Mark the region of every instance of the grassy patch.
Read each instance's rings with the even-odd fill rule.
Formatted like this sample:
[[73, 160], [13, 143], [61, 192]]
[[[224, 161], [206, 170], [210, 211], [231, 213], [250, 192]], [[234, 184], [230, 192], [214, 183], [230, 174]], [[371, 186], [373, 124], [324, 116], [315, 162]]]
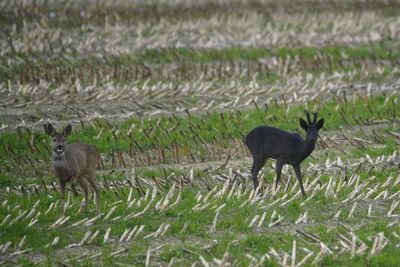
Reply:
[[[242, 150], [239, 146], [247, 133], [257, 125], [269, 125], [291, 131], [296, 130], [302, 134], [298, 122], [298, 117], [303, 117], [303, 109], [318, 108], [320, 116], [325, 118], [324, 130], [330, 130], [357, 125], [369, 124], [375, 120], [396, 120], [396, 115], [400, 112], [396, 97], [381, 95], [367, 99], [349, 98], [341, 98], [336, 101], [329, 101], [325, 102], [313, 101], [303, 105], [296, 105], [289, 108], [283, 105], [270, 104], [245, 111], [227, 112], [222, 113], [213, 112], [202, 115], [187, 114], [181, 117], [173, 116], [148, 119], [133, 117], [123, 122], [115, 123], [104, 120], [97, 120], [95, 124], [76, 127], [68, 142], [82, 141], [94, 144], [99, 152], [111, 160], [111, 164], [121, 161], [120, 152], [126, 153], [139, 164], [169, 163], [183, 160], [192, 161], [204, 161], [211, 157], [215, 158], [222, 157], [219, 153], [231, 147]], [[7, 172], [33, 170], [38, 174], [48, 170], [50, 166], [49, 160], [50, 152], [49, 140], [43, 132], [26, 130], [21, 128], [16, 131], [3, 131], [0, 146], [0, 159], [2, 163], [2, 169]], [[379, 148], [368, 146], [357, 148], [349, 155], [358, 156], [368, 154], [374, 156], [393, 153], [396, 149], [397, 143], [390, 135], [381, 135], [386, 137], [374, 141], [383, 146]], [[396, 131], [397, 127], [395, 123], [382, 132]], [[146, 174], [151, 176], [152, 169]]]
[[[107, 75], [107, 82], [113, 81], [123, 83], [150, 79], [156, 82], [174, 77], [180, 80], [196, 79], [200, 76], [213, 76], [231, 78], [246, 69], [247, 76], [251, 76], [255, 71], [268, 80], [275, 79], [279, 73], [277, 68], [271, 68], [264, 66], [257, 61], [261, 59], [282, 61], [282, 60], [298, 58], [295, 69], [288, 69], [289, 73], [299, 71], [316, 73], [325, 72], [358, 70], [366, 63], [380, 65], [379, 61], [397, 61], [400, 57], [400, 53], [391, 48], [391, 44], [381, 43], [356, 46], [338, 46], [317, 48], [311, 47], [269, 49], [252, 47], [233, 47], [222, 49], [199, 49], [181, 48], [149, 49], [133, 54], [123, 54], [99, 57], [89, 55], [84, 57], [74, 54], [66, 55], [66, 53], [49, 55], [47, 52], [43, 54], [19, 53], [0, 58], [0, 77], [3, 81], [18, 79], [24, 82], [32, 82], [37, 83], [41, 80], [45, 80], [54, 84], [71, 80], [71, 76], [79, 78], [81, 83], [93, 84], [93, 80], [101, 83]], [[174, 71], [165, 76], [165, 64], [176, 63]], [[393, 68], [385, 65], [387, 72]], [[380, 75], [377, 79], [383, 79], [384, 75]]]

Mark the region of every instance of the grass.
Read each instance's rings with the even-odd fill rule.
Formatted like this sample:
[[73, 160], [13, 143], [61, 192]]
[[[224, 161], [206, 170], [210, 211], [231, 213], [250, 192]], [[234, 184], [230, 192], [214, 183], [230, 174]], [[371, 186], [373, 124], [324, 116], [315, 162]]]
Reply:
[[[247, 60], [255, 60], [260, 58], [279, 57], [285, 58], [289, 57], [312, 58], [317, 56], [322, 57], [331, 57], [335, 60], [352, 59], [360, 59], [391, 60], [400, 57], [400, 54], [385, 47], [385, 43], [372, 44], [362, 45], [354, 47], [350, 46], [337, 46], [317, 48], [313, 47], [287, 48], [282, 48], [272, 49], [252, 47], [247, 48], [241, 47], [230, 47], [225, 49], [215, 50], [208, 49], [200, 50], [194, 50], [182, 48], [170, 49], [159, 49], [147, 50], [137, 56], [133, 61], [142, 62], [148, 62], [162, 64], [171, 63], [177, 61], [202, 62], [227, 61], [242, 59]], [[127, 62], [127, 58], [129, 62], [129, 56], [123, 57], [124, 60], [115, 59], [110, 61], [111, 64], [121, 65]]]
[[[153, 161], [166, 163], [176, 161], [176, 148], [180, 154], [180, 160], [204, 160], [210, 156], [209, 150], [218, 149], [214, 153], [214, 157], [218, 157], [218, 150], [225, 149], [241, 143], [246, 133], [258, 125], [268, 125], [291, 131], [296, 130], [301, 133], [298, 123], [298, 117], [303, 117], [303, 110], [317, 108], [319, 112], [325, 119], [324, 131], [332, 131], [344, 126], [349, 127], [363, 123], [369, 124], [372, 120], [386, 120], [394, 122], [393, 126], [389, 126], [380, 132], [386, 137], [375, 141], [384, 146], [380, 148], [371, 146], [361, 149], [357, 147], [350, 155], [355, 156], [360, 156], [366, 153], [375, 156], [393, 153], [397, 146], [397, 142], [390, 136], [384, 134], [398, 129], [396, 115], [400, 113], [397, 97], [391, 96], [378, 95], [367, 99], [356, 98], [352, 99], [340, 98], [334, 101], [330, 100], [323, 103], [316, 101], [292, 106], [276, 105], [272, 103], [263, 107], [257, 105], [255, 109], [250, 109], [245, 111], [213, 112], [202, 115], [190, 114], [180, 117], [175, 116], [146, 119], [133, 117], [119, 123], [102, 120], [97, 120], [95, 124], [76, 127], [68, 142], [82, 141], [95, 144], [98, 151], [104, 155], [108, 155], [121, 152], [128, 152], [131, 158], [140, 156], [148, 164]], [[42, 131], [33, 131], [21, 129], [16, 132], [10, 131], [3, 131], [0, 148], [0, 158], [3, 163], [2, 169], [7, 173], [28, 171], [42, 172], [49, 168], [50, 142]], [[353, 116], [348, 114], [358, 114]]]
[[[47, 260], [41, 264], [51, 264], [67, 260], [74, 265], [100, 263], [111, 266], [114, 262], [142, 264], [146, 261], [148, 248], [155, 249], [161, 244], [159, 250], [151, 253], [150, 261], [165, 265], [172, 261], [185, 265], [202, 261], [226, 260], [238, 265], [247, 265], [262, 262], [270, 266], [280, 265], [285, 260], [290, 263], [294, 239], [297, 243], [297, 262], [306, 257], [311, 250], [316, 256], [321, 246], [306, 241], [294, 229], [314, 233], [335, 253], [323, 256], [317, 264], [335, 266], [350, 262], [355, 266], [367, 264], [389, 266], [397, 263], [399, 259], [394, 252], [397, 239], [392, 233], [399, 230], [398, 223], [392, 228], [388, 226], [394, 220], [384, 216], [396, 200], [377, 198], [385, 189], [390, 197], [400, 190], [399, 185], [382, 187], [389, 177], [395, 178], [399, 171], [394, 167], [376, 167], [372, 169], [364, 162], [359, 169], [353, 166], [341, 171], [334, 185], [342, 184], [342, 188], [333, 196], [326, 195], [325, 190], [332, 174], [329, 170], [320, 173], [320, 186], [315, 189], [316, 193], [312, 200], [303, 204], [302, 198], [295, 198], [283, 206], [283, 202], [290, 199], [299, 188], [292, 191], [293, 182], [286, 199], [282, 187], [276, 198], [269, 198], [254, 204], [248, 202], [250, 191], [241, 188], [240, 193], [228, 199], [228, 190], [221, 196], [215, 193], [203, 201], [208, 192], [200, 178], [205, 179], [211, 189], [216, 186], [217, 192], [222, 190], [222, 185], [212, 180], [216, 176], [229, 175], [226, 170], [194, 168], [195, 182], [185, 185], [182, 191], [182, 198], [175, 207], [160, 211], [156, 203], [162, 203], [173, 182], [188, 176], [188, 169], [177, 166], [160, 166], [156, 163], [154, 167], [135, 167], [136, 176], [158, 185], [160, 191], [149, 210], [142, 215], [128, 221], [120, 218], [142, 211], [149, 201], [135, 185], [132, 196], [139, 204], [127, 209], [129, 188], [109, 189], [102, 194], [102, 207], [105, 214], [115, 207], [113, 214], [107, 221], [102, 218], [92, 226], [72, 227], [78, 221], [95, 216], [93, 206], [88, 212], [78, 213], [81, 199], [71, 198], [72, 204], [65, 215], [71, 217], [62, 227], [50, 228], [60, 216], [59, 206], [44, 216], [51, 203], [58, 203], [59, 194], [51, 190], [45, 193], [40, 185], [38, 194], [28, 190], [28, 195], [21, 195], [21, 190], [15, 190], [10, 193], [1, 192], [3, 204], [0, 213], [0, 224], [9, 215], [8, 221], [0, 226], [0, 245], [11, 241], [11, 251], [17, 251], [19, 242], [26, 236], [24, 247], [33, 250], [14, 260], [13, 256], [5, 259], [6, 263], [31, 264], [30, 255], [46, 255]], [[178, 143], [182, 154], [192, 152], [196, 161], [206, 157], [208, 144], [221, 147], [223, 153], [255, 125], [266, 124], [288, 130], [299, 129], [297, 118], [302, 115], [304, 109], [318, 109], [326, 121], [323, 131], [329, 132], [350, 131], [353, 137], [365, 139], [374, 143], [360, 146], [351, 143], [345, 156], [334, 147], [306, 161], [321, 164], [328, 158], [332, 160], [339, 156], [345, 161], [351, 162], [368, 154], [372, 157], [392, 155], [397, 150], [398, 141], [389, 133], [398, 131], [398, 101], [395, 95], [377, 95], [366, 98], [342, 96], [334, 100], [315, 100], [307, 103], [285, 106], [272, 103], [262, 107], [258, 105], [246, 110], [164, 117], [148, 118], [131, 118], [118, 123], [99, 119], [90, 124], [83, 123], [76, 127], [69, 142], [80, 140], [93, 143], [106, 159], [121, 152], [141, 154], [144, 158], [146, 152], [165, 149], [168, 159], [175, 160], [171, 147]], [[34, 131], [20, 128], [16, 131], [3, 131], [1, 138], [1, 154], [2, 169], [6, 172], [0, 178], [2, 188], [46, 182], [50, 180], [44, 173], [51, 177], [48, 158], [50, 153], [49, 140], [40, 130]], [[351, 256], [349, 251], [340, 251], [341, 246], [339, 234], [349, 234], [339, 225], [339, 221], [352, 227], [353, 233], [369, 247], [360, 255]], [[359, 200], [353, 216], [348, 217], [356, 200], [345, 201], [359, 183], [367, 184], [360, 192], [366, 194], [376, 185], [380, 185], [379, 189], [364, 200]], [[118, 242], [124, 232], [140, 225], [145, 225], [144, 231], [131, 242]], [[124, 182], [129, 173], [108, 171], [109, 167], [98, 178]], [[374, 242], [381, 232], [390, 242], [385, 248], [370, 256]], [[79, 243], [89, 230], [91, 235], [98, 230], [100, 234], [90, 242], [77, 247], [83, 249], [78, 252], [67, 246]], [[269, 161], [264, 180], [269, 189], [274, 177]], [[252, 220], [265, 214], [266, 219], [261, 227], [248, 227]], [[170, 227], [162, 237], [148, 236], [157, 232], [164, 222]], [[372, 128], [374, 132], [365, 131], [366, 126], [382, 120], [386, 121], [384, 127]], [[103, 244], [102, 238], [109, 227], [112, 234], [108, 243]], [[215, 232], [211, 232], [217, 208], [223, 206], [217, 218]], [[276, 211], [277, 217], [282, 216], [282, 222], [269, 226]], [[295, 222], [307, 212], [308, 220], [295, 226]], [[348, 185], [349, 178], [356, 174], [360, 176], [359, 181]], [[69, 255], [61, 259], [49, 257], [55, 253]], [[94, 260], [88, 260], [89, 256], [99, 252], [103, 255]], [[176, 191], [170, 199], [169, 204], [179, 199]], [[32, 216], [25, 218], [35, 204], [38, 203]], [[366, 213], [370, 204], [374, 209], [371, 217]], [[57, 236], [59, 240], [55, 246], [47, 247]], [[248, 165], [242, 164], [241, 171], [248, 172]], [[116, 251], [126, 248], [119, 256], [113, 256]], [[27, 226], [35, 218], [39, 221], [31, 227]], [[21, 218], [13, 224], [9, 222], [23, 214]], [[339, 209], [341, 213], [337, 219], [333, 218]], [[36, 170], [30, 179], [26, 174]], [[310, 172], [305, 177], [315, 179]], [[312, 256], [306, 263], [312, 264]], [[44, 238], [43, 231], [48, 232]]]
[[[49, 55], [47, 51], [42, 54], [38, 53], [21, 52], [14, 55], [0, 57], [0, 79], [4, 81], [18, 79], [35, 82], [46, 80], [55, 85], [69, 78], [64, 75], [74, 73], [74, 76], [79, 77], [82, 83], [90, 84], [94, 77], [101, 83], [103, 76], [111, 77], [112, 81], [123, 83], [151, 78], [156, 82], [164, 75], [157, 69], [148, 65], [163, 65], [173, 63], [178, 63], [178, 69], [169, 75], [174, 76], [178, 75], [181, 79], [193, 79], [212, 71], [223, 77], [231, 78], [238, 66], [232, 63], [236, 61], [241, 62], [242, 68], [249, 68], [250, 64], [254, 70], [248, 70], [248, 77], [255, 71], [259, 72], [270, 80], [277, 76], [279, 68], [273, 69], [262, 65], [256, 60], [274, 58], [279, 61], [289, 58], [298, 58], [299, 69], [305, 72], [318, 73], [322, 71], [328, 72], [339, 71], [348, 71], [357, 69], [371, 61], [378, 66], [389, 68], [388, 66], [381, 66], [380, 61], [395, 61], [400, 58], [400, 54], [390, 47], [394, 46], [389, 42], [384, 42], [355, 46], [329, 46], [320, 48], [310, 47], [272, 49], [255, 47], [232, 47], [221, 49], [201, 49], [179, 48], [150, 49], [131, 54], [120, 54], [116, 56], [108, 56], [102, 57], [87, 55], [83, 56], [76, 54]], [[221, 73], [221, 65], [225, 71]], [[231, 69], [229, 74], [227, 67]]]
[[[388, 227], [391, 218], [381, 218], [390, 206], [391, 201], [379, 200], [386, 208], [376, 209], [372, 217], [366, 217], [368, 205], [359, 204], [353, 219], [346, 218], [353, 203], [336, 204], [337, 208], [325, 206], [333, 201], [322, 194], [312, 201], [303, 206], [300, 198], [295, 199], [283, 208], [280, 205], [283, 200], [267, 209], [263, 207], [274, 202], [273, 198], [264, 200], [257, 204], [242, 205], [249, 196], [249, 192], [229, 198], [227, 192], [221, 196], [217, 192], [223, 190], [220, 184], [215, 193], [203, 203], [207, 191], [201, 189], [194, 190], [188, 187], [183, 188], [181, 201], [173, 207], [163, 211], [157, 210], [156, 203], [165, 198], [165, 192], [160, 192], [148, 211], [138, 217], [127, 220], [121, 219], [129, 214], [141, 211], [151, 199], [133, 191], [132, 199], [137, 199], [142, 204], [127, 208], [127, 200], [130, 188], [121, 189], [117, 195], [112, 191], [105, 191], [102, 195], [102, 209], [105, 214], [115, 205], [115, 211], [108, 220], [101, 218], [93, 226], [74, 227], [70, 225], [83, 219], [95, 217], [93, 202], [88, 212], [78, 213], [80, 198], [71, 198], [71, 206], [64, 215], [72, 217], [66, 224], [57, 228], [50, 227], [60, 216], [59, 206], [45, 215], [46, 211], [52, 203], [58, 203], [58, 194], [53, 191], [27, 196], [9, 194], [0, 211], [0, 223], [10, 213], [10, 219], [0, 227], [0, 245], [10, 241], [14, 251], [22, 238], [27, 236], [23, 248], [33, 248], [33, 253], [48, 254], [64, 250], [66, 246], [80, 241], [87, 231], [93, 233], [99, 229], [100, 234], [92, 243], [83, 245], [83, 251], [92, 248], [100, 249], [104, 254], [100, 260], [105, 264], [110, 264], [116, 260], [110, 254], [127, 245], [118, 241], [125, 230], [145, 224], [145, 229], [128, 248], [128, 254], [117, 259], [128, 262], [133, 255], [143, 255], [140, 261], [144, 260], [148, 247], [155, 247], [163, 243], [160, 254], [151, 260], [166, 264], [173, 258], [183, 260], [183, 264], [199, 260], [200, 255], [209, 261], [226, 257], [231, 258], [238, 264], [249, 265], [252, 261], [248, 254], [258, 258], [267, 253], [272, 256], [270, 250], [272, 248], [279, 252], [286, 251], [290, 256], [293, 240], [297, 239], [298, 249], [305, 247], [314, 251], [319, 247], [305, 242], [294, 234], [293, 230], [287, 231], [300, 215], [307, 211], [309, 212], [308, 223], [298, 225], [299, 230], [317, 233], [322, 241], [331, 248], [338, 242], [337, 233], [346, 234], [333, 218], [338, 209], [343, 210], [339, 220], [348, 225], [353, 225], [354, 233], [371, 248], [373, 243], [370, 237], [382, 232], [393, 243], [396, 239], [392, 232], [400, 229]], [[383, 184], [389, 176], [397, 175], [394, 167], [371, 174], [361, 170], [357, 172], [363, 182], [373, 175], [377, 175], [374, 184]], [[363, 255], [353, 258], [354, 265], [366, 260], [371, 263], [390, 264], [398, 260], [395, 255], [386, 258], [379, 254], [366, 259]], [[338, 265], [342, 264], [348, 253], [324, 257], [320, 264]], [[164, 237], [143, 239], [148, 234], [156, 232], [162, 223], [171, 224]], [[256, 214], [260, 215], [266, 211], [266, 220], [261, 228], [247, 226]], [[281, 224], [270, 227], [266, 226], [274, 210], [284, 218]], [[354, 183], [349, 190], [340, 190], [335, 203], [345, 199], [355, 188]], [[215, 208], [225, 205], [221, 210], [217, 220], [215, 233], [210, 232], [216, 212]], [[101, 239], [109, 226], [111, 230], [110, 242], [104, 245]], [[25, 215], [14, 224], [8, 224], [26, 209]], [[60, 240], [54, 247], [44, 248], [58, 236]], [[381, 253], [390, 256], [393, 252], [390, 245]], [[209, 203], [207, 208], [197, 211], [192, 208]], [[388, 189], [391, 194], [399, 191], [399, 185]], [[31, 227], [26, 227], [33, 218], [40, 220]], [[322, 176], [321, 181], [322, 185], [328, 182], [330, 176]], [[176, 201], [178, 192], [174, 192], [169, 205]], [[298, 260], [308, 254], [298, 250]], [[35, 204], [33, 216], [25, 218]], [[376, 192], [366, 202], [370, 202], [380, 192]], [[116, 223], [111, 219], [123, 216]], [[320, 213], [321, 206], [326, 207], [324, 213]], [[203, 199], [196, 200], [199, 194], [203, 194]], [[271, 264], [278, 264], [273, 257]], [[283, 192], [279, 192], [278, 199], [282, 197]], [[366, 219], [370, 219], [368, 223], [363, 223]], [[362, 192], [368, 192], [366, 187]], [[188, 225], [185, 231], [181, 229]]]

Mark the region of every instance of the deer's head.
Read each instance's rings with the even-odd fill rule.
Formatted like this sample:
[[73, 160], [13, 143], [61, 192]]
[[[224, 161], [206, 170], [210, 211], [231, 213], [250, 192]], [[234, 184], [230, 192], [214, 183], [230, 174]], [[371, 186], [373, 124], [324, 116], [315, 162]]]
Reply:
[[310, 118], [310, 113], [306, 112], [307, 122], [301, 118], [300, 119], [300, 126], [305, 130], [306, 134], [306, 140], [310, 142], [316, 142], [318, 137], [318, 131], [322, 128], [324, 123], [324, 119], [322, 117], [321, 119], [317, 121], [318, 113], [313, 113], [314, 117], [312, 122]]
[[49, 135], [53, 138], [53, 150], [55, 154], [63, 155], [64, 151], [65, 151], [66, 141], [65, 142], [66, 137], [70, 135], [72, 130], [72, 126], [68, 125], [64, 128], [62, 132], [57, 132], [57, 131], [50, 122], [44, 125], [44, 127], [45, 133]]

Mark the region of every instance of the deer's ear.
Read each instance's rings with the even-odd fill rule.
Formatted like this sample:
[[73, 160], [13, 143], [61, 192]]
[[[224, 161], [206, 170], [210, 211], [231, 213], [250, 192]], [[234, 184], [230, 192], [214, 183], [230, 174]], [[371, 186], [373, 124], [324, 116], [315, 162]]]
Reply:
[[72, 131], [72, 127], [71, 125], [67, 125], [64, 129], [63, 132], [63, 136], [66, 137], [70, 135]]
[[319, 120], [316, 124], [317, 131], [318, 130], [319, 130], [323, 127], [324, 123], [324, 119], [323, 118]]
[[305, 121], [301, 118], [299, 119], [300, 125], [306, 132], [307, 130], [309, 127], [309, 126], [306, 121]]
[[45, 133], [51, 136], [53, 136], [54, 135], [56, 131], [54, 127], [53, 127], [51, 123], [48, 123], [43, 125], [44, 127]]

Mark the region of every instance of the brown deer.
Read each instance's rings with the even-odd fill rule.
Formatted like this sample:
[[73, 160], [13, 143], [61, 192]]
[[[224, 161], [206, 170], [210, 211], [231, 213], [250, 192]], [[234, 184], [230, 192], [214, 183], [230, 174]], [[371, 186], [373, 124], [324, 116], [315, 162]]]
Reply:
[[72, 126], [68, 125], [64, 128], [62, 132], [58, 132], [50, 122], [44, 125], [45, 133], [53, 137], [52, 147], [53, 151], [53, 167], [55, 174], [58, 179], [60, 184], [62, 211], [64, 214], [65, 196], [65, 191], [66, 183], [70, 182], [72, 191], [76, 197], [77, 195], [75, 184], [76, 182], [80, 184], [85, 194], [85, 210], [88, 207], [89, 185], [94, 189], [95, 193], [96, 214], [100, 214], [100, 196], [101, 188], [96, 179], [95, 175], [98, 155], [94, 147], [85, 143], [78, 143], [66, 144], [65, 138], [71, 134]]
[[310, 114], [306, 111], [307, 122], [300, 118], [300, 125], [306, 133], [306, 137], [304, 140], [298, 133], [290, 133], [273, 127], [263, 126], [259, 126], [250, 131], [250, 133], [245, 137], [245, 142], [251, 152], [253, 159], [253, 166], [251, 170], [254, 188], [255, 190], [259, 185], [257, 177], [258, 173], [262, 168], [268, 158], [276, 159], [276, 180], [275, 189], [276, 191], [280, 179], [282, 167], [286, 164], [292, 165], [298, 180], [300, 187], [303, 196], [307, 196], [303, 187], [300, 165], [304, 159], [305, 159], [311, 154], [315, 147], [318, 136], [318, 132], [323, 126], [324, 122], [323, 118], [317, 121], [318, 113], [314, 113], [313, 122], [310, 118]]

